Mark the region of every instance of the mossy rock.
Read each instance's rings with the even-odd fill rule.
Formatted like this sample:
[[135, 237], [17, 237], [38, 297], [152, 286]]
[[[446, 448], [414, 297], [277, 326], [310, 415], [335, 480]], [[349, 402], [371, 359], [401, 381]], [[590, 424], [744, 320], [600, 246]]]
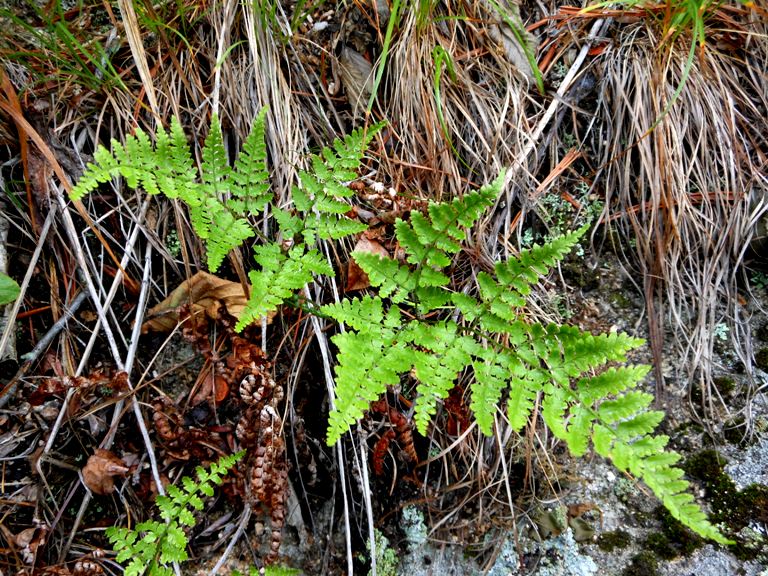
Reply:
[[614, 531], [601, 533], [597, 540], [597, 544], [600, 549], [606, 552], [612, 552], [615, 548], [623, 549], [630, 545], [632, 541], [631, 535], [627, 532], [619, 529]]
[[645, 548], [655, 553], [658, 557], [670, 560], [682, 556], [687, 556], [704, 545], [704, 540], [687, 528], [672, 516], [664, 507], [660, 506], [655, 511], [655, 515], [661, 523], [661, 531], [650, 535], [646, 539]]
[[710, 520], [714, 523], [723, 525], [727, 535], [737, 542], [728, 547], [738, 559], [749, 560], [761, 558], [765, 555], [762, 551], [768, 544], [764, 541], [756, 542], [753, 533], [747, 530], [752, 523], [764, 524], [768, 523], [768, 486], [753, 484], [739, 491], [734, 482], [724, 470], [727, 461], [714, 450], [704, 450], [690, 457], [682, 466], [688, 475], [702, 482], [706, 490], [706, 497], [711, 507]]
[[658, 576], [658, 561], [653, 552], [647, 551], [642, 551], [633, 557], [631, 563], [626, 567], [622, 573], [622, 576]]

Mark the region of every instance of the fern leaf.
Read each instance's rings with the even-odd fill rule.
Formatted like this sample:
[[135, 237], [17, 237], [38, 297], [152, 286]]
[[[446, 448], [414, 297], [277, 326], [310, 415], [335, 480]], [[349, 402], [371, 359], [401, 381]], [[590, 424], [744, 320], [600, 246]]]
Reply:
[[239, 215], [248, 214], [255, 214], [263, 211], [271, 198], [269, 194], [269, 174], [267, 164], [267, 151], [265, 139], [265, 131], [267, 107], [263, 107], [254, 119], [251, 129], [235, 162], [234, 169], [230, 176], [230, 180], [234, 185], [231, 190], [233, 198], [228, 202], [228, 207]]
[[619, 394], [639, 383], [650, 372], [650, 366], [646, 365], [631, 365], [633, 366], [613, 367], [608, 369], [597, 375], [579, 380], [576, 386], [578, 394], [582, 401], [590, 405], [596, 401], [607, 397], [612, 394]]
[[418, 380], [417, 389], [418, 394], [414, 419], [418, 431], [425, 435], [432, 416], [436, 411], [438, 401], [447, 397], [459, 373], [472, 363], [473, 354], [479, 352], [479, 347], [473, 339], [459, 334], [457, 325], [452, 322], [430, 324], [411, 322], [401, 335], [402, 339], [411, 341], [417, 348], [427, 351], [413, 350], [412, 360], [415, 374]]
[[630, 391], [613, 400], [608, 400], [601, 403], [598, 410], [599, 416], [602, 422], [610, 424], [616, 423], [623, 419], [628, 418], [647, 408], [653, 400], [653, 396], [649, 394], [637, 391]]
[[339, 351], [336, 372], [336, 406], [329, 416], [327, 440], [328, 445], [334, 445], [350, 427], [361, 418], [372, 402], [385, 392], [387, 386], [397, 384], [401, 373], [408, 371], [412, 367], [413, 353], [402, 343], [395, 343], [392, 331], [384, 330], [378, 333], [365, 331], [341, 333], [332, 338]]
[[384, 258], [376, 254], [364, 252], [353, 252], [353, 256], [356, 262], [367, 275], [372, 286], [379, 287], [379, 295], [383, 298], [390, 298], [393, 303], [400, 303], [405, 301], [408, 297], [418, 286], [418, 278], [408, 267], [400, 265], [396, 260], [389, 258]]
[[241, 315], [235, 329], [240, 331], [251, 323], [275, 310], [296, 292], [313, 280], [313, 274], [331, 275], [333, 271], [320, 253], [315, 250], [305, 251], [304, 245], [297, 245], [285, 254], [278, 243], [270, 243], [255, 248], [255, 260], [261, 267], [261, 271], [251, 271], [249, 275], [252, 285], [250, 298]]
[[512, 379], [510, 386], [509, 397], [507, 403], [507, 411], [508, 419], [513, 430], [520, 431], [527, 425], [537, 397], [541, 387], [541, 382], [543, 379], [538, 371], [532, 370], [521, 376]]
[[489, 436], [492, 432], [495, 412], [500, 403], [503, 391], [507, 388], [511, 374], [518, 371], [509, 365], [509, 357], [498, 353], [492, 349], [487, 349], [480, 353], [481, 361], [472, 362], [475, 379], [471, 389], [472, 393], [470, 408], [482, 433]]
[[202, 152], [202, 180], [208, 186], [207, 195], [218, 199], [218, 195], [229, 191], [227, 182], [232, 171], [223, 142], [223, 137], [219, 120], [217, 115], [213, 114], [210, 128]]
[[[342, 238], [354, 235], [367, 230], [368, 226], [361, 222], [349, 218], [345, 216], [321, 216], [317, 217], [315, 228], [318, 238], [325, 240], [338, 240]], [[345, 205], [347, 209], [350, 208]]]
[[495, 267], [495, 271], [500, 283], [514, 290], [520, 295], [527, 296], [530, 292], [531, 285], [537, 282], [540, 277], [546, 274], [568, 254], [586, 232], [587, 225], [579, 229], [564, 235], [552, 239], [542, 245], [535, 245], [529, 249], [521, 251], [517, 258], [511, 258], [507, 261], [498, 263]]
[[627, 420], [620, 422], [614, 430], [617, 437], [623, 440], [633, 440], [639, 437], [643, 437], [648, 434], [652, 433], [661, 422], [665, 415], [663, 411], [647, 411], [638, 414]]
[[112, 152], [100, 145], [94, 155], [94, 161], [88, 164], [83, 175], [71, 191], [70, 195], [73, 200], [78, 200], [93, 190], [101, 183], [106, 182], [115, 176], [122, 176], [129, 187], [134, 188], [141, 186], [149, 193], [157, 193], [158, 189], [155, 177], [157, 163], [154, 158], [152, 145], [148, 137], [141, 129], [137, 129], [135, 135], [128, 136], [123, 146], [115, 140], [111, 140]]
[[321, 308], [321, 312], [328, 315], [338, 322], [347, 324], [354, 329], [359, 331], [368, 329], [373, 325], [381, 325], [384, 317], [383, 310], [383, 304], [381, 298], [367, 295], [360, 299], [355, 299], [343, 300], [337, 303], [326, 305]]
[[228, 253], [249, 238], [253, 237], [255, 233], [252, 227], [245, 218], [237, 218], [216, 201], [212, 201], [209, 205], [211, 209], [208, 215], [214, 215], [214, 220], [205, 226], [209, 229], [206, 237], [199, 234], [202, 238], [207, 238], [207, 263], [209, 271], [216, 271], [219, 267]]
[[290, 213], [289, 211], [274, 207], [272, 213], [279, 226], [280, 235], [284, 238], [288, 239], [292, 239], [302, 231], [304, 227], [304, 220], [298, 216]]
[[418, 212], [413, 213], [409, 223], [399, 219], [396, 223], [396, 234], [399, 242], [407, 254], [407, 261], [414, 265], [441, 269], [450, 265], [450, 255], [458, 252], [465, 237], [464, 227], [470, 227], [485, 209], [491, 204], [500, 190], [503, 180], [503, 173], [491, 185], [485, 186], [479, 191], [471, 193], [444, 204], [430, 203], [428, 210], [429, 218]]

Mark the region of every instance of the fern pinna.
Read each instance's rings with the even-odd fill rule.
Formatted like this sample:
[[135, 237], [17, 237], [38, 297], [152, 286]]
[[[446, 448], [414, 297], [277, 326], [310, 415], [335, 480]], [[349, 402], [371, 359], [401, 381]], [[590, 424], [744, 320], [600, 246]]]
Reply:
[[188, 542], [184, 527], [193, 527], [197, 524], [193, 512], [203, 510], [202, 496], [213, 497], [213, 486], [221, 484], [223, 478], [242, 457], [245, 452], [239, 452], [222, 458], [217, 462], [213, 463], [208, 470], [201, 467], [196, 468], [197, 480], [186, 476], [182, 478], [182, 486], [168, 485], [168, 496], [158, 496], [156, 501], [162, 521], [150, 520], [137, 524], [135, 529], [120, 527], [111, 527], [106, 530], [106, 535], [117, 553], [116, 562], [127, 563], [124, 576], [139, 576], [145, 574], [152, 576], [170, 576], [175, 573], [171, 565], [175, 562], [182, 562], [188, 558], [186, 550]]
[[[477, 295], [452, 292], [449, 276], [444, 273], [465, 237], [464, 232], [502, 191], [503, 173], [495, 182], [450, 203], [429, 205], [428, 214], [413, 213], [409, 222], [396, 221], [396, 238], [406, 254], [405, 263], [368, 253], [352, 254], [379, 293], [324, 306], [322, 312], [350, 328], [332, 338], [338, 349], [336, 376], [336, 410], [331, 413], [327, 441], [333, 445], [389, 386], [399, 385], [402, 375], [412, 374], [416, 380], [415, 426], [424, 435], [439, 402], [447, 397], [459, 373], [473, 371], [471, 408], [481, 432], [491, 435], [497, 408], [506, 397], [506, 415], [513, 429], [520, 430], [528, 424], [538, 398], [541, 402], [543, 419], [555, 436], [565, 441], [573, 455], [583, 456], [591, 441], [598, 454], [610, 459], [618, 469], [643, 479], [675, 517], [702, 535], [722, 543], [728, 542], [684, 490], [689, 486], [675, 465], [680, 455], [664, 450], [669, 438], [652, 434], [665, 414], [649, 409], [653, 396], [634, 389], [650, 369], [646, 366], [605, 367], [626, 360], [626, 353], [642, 344], [642, 340], [615, 333], [596, 336], [568, 326], [538, 324], [527, 321], [523, 308], [533, 285], [569, 252], [585, 232], [584, 228], [521, 252], [518, 257], [496, 264], [492, 273], [480, 272], [477, 276]], [[441, 309], [441, 320], [426, 320], [426, 315]], [[406, 314], [405, 307], [415, 309], [416, 314]]]
[[208, 268], [212, 273], [218, 269], [227, 253], [255, 234], [247, 218], [262, 211], [271, 199], [266, 161], [266, 147], [264, 141], [265, 107], [257, 117], [233, 168], [229, 164], [218, 119], [215, 114], [202, 153], [201, 177], [191, 155], [187, 139], [178, 120], [174, 116], [169, 133], [161, 128], [156, 132], [154, 145], [145, 132], [139, 129], [122, 144], [112, 140], [111, 150], [99, 145], [92, 161], [70, 194], [75, 201], [116, 176], [122, 176], [129, 188], [142, 188], [151, 195], [162, 193], [169, 198], [182, 200], [189, 208], [191, 222], [198, 236], [206, 242]]

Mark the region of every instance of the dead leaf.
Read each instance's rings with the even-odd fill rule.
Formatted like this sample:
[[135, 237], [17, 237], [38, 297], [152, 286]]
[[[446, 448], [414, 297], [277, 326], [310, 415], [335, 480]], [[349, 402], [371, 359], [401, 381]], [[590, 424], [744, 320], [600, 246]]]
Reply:
[[114, 483], [113, 476], [126, 475], [130, 470], [121, 459], [111, 452], [103, 449], [96, 449], [94, 454], [90, 456], [86, 465], [82, 470], [82, 476], [84, 484], [93, 492], [100, 495], [109, 495], [114, 489]]
[[[349, 291], [361, 290], [371, 286], [367, 275], [357, 264], [352, 258], [348, 264], [347, 282], [345, 290]], [[391, 257], [388, 252], [378, 241], [369, 239], [363, 234], [359, 239], [352, 253], [369, 253], [378, 255], [387, 258]]]
[[203, 380], [198, 391], [194, 395], [190, 403], [193, 407], [212, 398], [214, 399], [216, 404], [219, 404], [225, 400], [229, 393], [229, 386], [226, 379], [220, 375], [214, 375], [209, 372]]
[[24, 564], [29, 565], [34, 564], [36, 553], [41, 544], [45, 543], [48, 530], [43, 526], [36, 526], [25, 529], [15, 535], [4, 524], [0, 524], [0, 530], [8, 543], [16, 548], [20, 555]]
[[[190, 304], [190, 316], [195, 317], [204, 314], [209, 318], [213, 320], [217, 319], [219, 310], [222, 304], [226, 307], [227, 312], [235, 317], [239, 316], [246, 304], [247, 300], [240, 283], [225, 280], [204, 271], [200, 271], [177, 287], [167, 298], [150, 310], [147, 315], [148, 319], [142, 326], [142, 334], [151, 331], [168, 332], [175, 328], [179, 320], [179, 307]], [[267, 322], [272, 322], [270, 317]]]

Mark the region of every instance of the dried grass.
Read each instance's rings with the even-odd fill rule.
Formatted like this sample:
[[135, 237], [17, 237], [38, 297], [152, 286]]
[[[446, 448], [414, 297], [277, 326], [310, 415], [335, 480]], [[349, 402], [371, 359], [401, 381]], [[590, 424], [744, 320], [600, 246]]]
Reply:
[[[712, 415], [718, 401], [710, 385], [715, 366], [716, 325], [726, 322], [746, 367], [751, 367], [746, 311], [739, 299], [740, 267], [757, 218], [768, 209], [768, 176], [765, 170], [766, 138], [764, 123], [766, 104], [764, 42], [748, 37], [743, 55], [722, 53], [710, 45], [703, 61], [696, 61], [675, 105], [658, 120], [682, 80], [686, 53], [685, 45], [674, 48], [667, 59], [656, 51], [660, 40], [643, 23], [622, 29], [619, 46], [606, 55], [599, 85], [598, 127], [592, 141], [603, 167], [596, 176], [606, 197], [605, 221], [613, 219], [626, 236], [636, 243], [634, 263], [640, 269], [648, 310], [657, 379], [657, 389], [663, 399], [665, 377], [700, 386], [704, 392], [701, 410]], [[663, 338], [669, 334], [681, 357], [680, 369], [668, 373], [662, 362]]]

